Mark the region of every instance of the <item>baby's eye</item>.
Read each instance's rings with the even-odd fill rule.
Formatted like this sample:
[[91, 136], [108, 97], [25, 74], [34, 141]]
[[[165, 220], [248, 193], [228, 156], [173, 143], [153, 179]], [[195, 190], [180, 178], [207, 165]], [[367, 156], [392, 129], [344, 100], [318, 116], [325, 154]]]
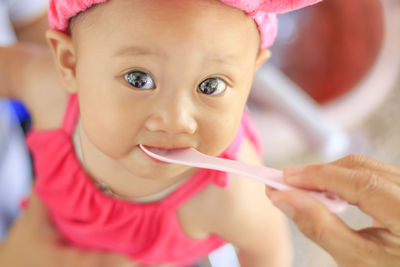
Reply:
[[226, 90], [227, 86], [227, 85], [222, 79], [218, 78], [210, 78], [205, 80], [199, 85], [199, 87], [198, 88], [201, 93], [208, 95], [218, 95], [222, 93]]
[[154, 87], [155, 85], [153, 80], [150, 75], [144, 72], [140, 71], [133, 71], [126, 74], [125, 75], [125, 80], [134, 87], [140, 89], [154, 89]]

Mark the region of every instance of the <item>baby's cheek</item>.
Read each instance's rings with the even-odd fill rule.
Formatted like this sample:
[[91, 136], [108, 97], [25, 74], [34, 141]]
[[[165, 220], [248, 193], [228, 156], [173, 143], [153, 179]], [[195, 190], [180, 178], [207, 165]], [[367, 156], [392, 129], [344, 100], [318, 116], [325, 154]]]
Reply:
[[206, 150], [201, 152], [211, 155], [216, 156], [222, 153], [232, 143], [236, 136], [238, 126], [236, 122], [228, 122], [220, 122], [214, 125], [209, 127], [209, 130], [204, 133], [202, 137], [203, 142], [202, 146]]
[[104, 120], [101, 121], [93, 119], [93, 120], [82, 121], [82, 126], [85, 134], [88, 140], [95, 148], [99, 150], [103, 153], [112, 158], [118, 158], [128, 151], [129, 143], [129, 139], [120, 127], [118, 127], [115, 125], [110, 125]]

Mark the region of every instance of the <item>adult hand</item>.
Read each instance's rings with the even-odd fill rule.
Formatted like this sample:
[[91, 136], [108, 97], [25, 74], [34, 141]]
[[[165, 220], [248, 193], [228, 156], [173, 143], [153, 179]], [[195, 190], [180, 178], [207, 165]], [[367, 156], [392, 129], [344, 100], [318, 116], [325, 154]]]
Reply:
[[331, 213], [321, 204], [305, 193], [296, 190], [284, 191], [274, 191], [267, 187], [267, 194], [273, 203], [291, 218], [302, 232], [332, 255], [340, 267], [348, 267], [362, 266], [367, 267], [400, 266], [400, 167], [394, 166], [358, 155], [351, 155], [332, 163], [302, 167], [289, 167], [284, 172], [284, 179], [288, 184], [302, 188], [332, 192], [338, 195], [350, 203], [359, 207], [362, 211], [371, 216], [374, 220], [373, 226], [356, 231], [350, 228], [335, 215]]
[[30, 198], [28, 208], [21, 218], [16, 221], [4, 243], [0, 247], [0, 266], [27, 267], [123, 267], [130, 267], [137, 266], [128, 259], [123, 256], [114, 254], [80, 250], [72, 247], [65, 243], [61, 237], [52, 226], [48, 217], [45, 207], [37, 197], [34, 195]]

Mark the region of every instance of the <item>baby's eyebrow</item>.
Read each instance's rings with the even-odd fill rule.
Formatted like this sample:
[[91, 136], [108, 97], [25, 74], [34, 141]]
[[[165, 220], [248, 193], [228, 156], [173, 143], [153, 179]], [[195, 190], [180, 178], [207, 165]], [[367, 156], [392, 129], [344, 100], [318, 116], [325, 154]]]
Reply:
[[[149, 55], [166, 56], [162, 50], [158, 50], [152, 49], [146, 46], [128, 46], [120, 49], [113, 54], [114, 57], [118, 57], [135, 56]], [[213, 53], [205, 53], [200, 60], [202, 60], [205, 64], [209, 64], [211, 62], [216, 62], [214, 63], [230, 66], [234, 66], [238, 64], [236, 58], [237, 58], [234, 54], [230, 55], [231, 54]]]
[[203, 60], [206, 62], [213, 62], [226, 65], [230, 65], [233, 66], [237, 64], [237, 61], [235, 56], [231, 55], [213, 54], [215, 55], [209, 55], [205, 56]]
[[144, 55], [157, 54], [161, 54], [161, 52], [159, 51], [155, 51], [147, 47], [141, 46], [127, 46], [129, 47], [124, 47], [118, 50], [113, 56], [116, 57], [131, 56]]

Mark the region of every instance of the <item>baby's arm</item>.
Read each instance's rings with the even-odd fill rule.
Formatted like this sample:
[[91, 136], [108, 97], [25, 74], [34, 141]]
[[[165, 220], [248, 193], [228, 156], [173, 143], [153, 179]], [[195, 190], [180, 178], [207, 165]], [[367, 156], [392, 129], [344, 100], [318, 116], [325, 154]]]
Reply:
[[36, 129], [54, 128], [60, 125], [65, 107], [67, 98], [67, 94], [63, 89], [57, 72], [52, 59], [51, 51], [47, 48], [39, 45], [25, 43], [22, 43], [7, 47], [0, 47], [0, 97], [4, 97], [22, 100], [27, 106], [32, 116]]
[[[291, 252], [291, 247], [287, 222], [282, 213], [273, 206], [265, 195], [265, 188], [263, 184], [244, 177], [239, 177], [232, 174], [231, 183], [228, 189], [222, 190], [214, 200], [214, 204], [216, 208], [211, 210], [216, 213], [210, 215], [210, 231], [215, 233], [234, 245], [238, 250], [239, 259], [242, 267], [256, 266], [265, 267], [281, 267], [290, 266], [292, 257]], [[246, 142], [241, 149], [240, 160], [252, 163], [256, 163], [260, 161], [250, 143]]]
[[[12, 22], [14, 31], [16, 35], [19, 42], [26, 42], [38, 44], [47, 47], [47, 44], [45, 36], [45, 31], [49, 28], [48, 23], [48, 19], [47, 10], [43, 10], [43, 12], [38, 13], [37, 16], [28, 20], [24, 19], [23, 21], [16, 21]], [[24, 5], [23, 1], [18, 1], [21, 2], [19, 5]], [[46, 9], [45, 5], [43, 8]]]
[[19, 88], [16, 75], [19, 70], [24, 68], [24, 63], [25, 63], [22, 59], [24, 58], [25, 54], [19, 44], [14, 46], [4, 47], [0, 47], [0, 96], [3, 97], [14, 98], [18, 99], [21, 94], [17, 88]]

